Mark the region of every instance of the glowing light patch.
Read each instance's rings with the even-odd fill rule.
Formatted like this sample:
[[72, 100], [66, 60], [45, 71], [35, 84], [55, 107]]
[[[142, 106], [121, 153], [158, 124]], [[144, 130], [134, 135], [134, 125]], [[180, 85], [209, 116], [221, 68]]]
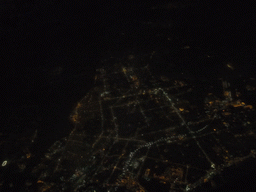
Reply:
[[7, 165], [7, 161], [5, 161], [7, 160], [3, 161], [2, 166], [6, 166]]

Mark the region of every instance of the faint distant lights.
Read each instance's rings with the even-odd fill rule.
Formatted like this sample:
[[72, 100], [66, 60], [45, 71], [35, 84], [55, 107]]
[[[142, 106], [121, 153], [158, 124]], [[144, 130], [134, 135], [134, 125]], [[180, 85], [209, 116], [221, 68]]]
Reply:
[[2, 162], [2, 167], [6, 166], [7, 164], [7, 160], [6, 160]]

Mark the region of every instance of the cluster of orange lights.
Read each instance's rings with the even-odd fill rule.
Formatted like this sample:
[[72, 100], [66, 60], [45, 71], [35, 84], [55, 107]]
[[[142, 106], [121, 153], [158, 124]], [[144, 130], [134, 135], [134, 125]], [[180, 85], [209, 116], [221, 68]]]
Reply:
[[73, 122], [77, 122], [78, 120], [78, 114], [76, 112], [75, 114], [71, 116], [71, 121]]
[[[45, 187], [45, 185], [41, 187], [40, 190], [40, 191], [45, 192], [43, 191], [47, 191], [53, 186], [46, 185]], [[38, 180], [37, 183], [39, 183], [43, 184], [45, 183], [41, 180]]]
[[243, 102], [242, 102], [239, 100], [235, 102], [231, 105], [236, 108], [237, 107], [242, 107], [251, 109], [254, 107], [251, 105], [247, 105]]
[[27, 153], [26, 156], [27, 160], [28, 159], [31, 157], [31, 153]]
[[83, 105], [79, 102], [74, 110], [74, 112], [71, 116], [70, 118], [72, 122], [76, 122], [74, 123], [78, 122], [79, 116], [78, 117], [78, 112], [77, 112]]
[[128, 177], [124, 179], [123, 179], [119, 182], [122, 182], [120, 183], [127, 186], [127, 189], [129, 189], [133, 188], [133, 191], [135, 187], [136, 188], [136, 192], [145, 192], [145, 190], [142, 186], [137, 183], [139, 182], [137, 182], [133, 179], [129, 177]]

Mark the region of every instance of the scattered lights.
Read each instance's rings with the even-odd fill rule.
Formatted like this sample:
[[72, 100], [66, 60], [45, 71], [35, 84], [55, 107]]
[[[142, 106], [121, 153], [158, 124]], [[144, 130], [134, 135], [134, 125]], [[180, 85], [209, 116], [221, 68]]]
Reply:
[[144, 176], [147, 177], [148, 177], [149, 173], [150, 173], [150, 169], [146, 169]]
[[190, 46], [189, 45], [185, 45], [182, 49], [190, 49]]
[[[140, 174], [147, 182], [152, 178], [157, 178], [160, 183], [180, 185], [188, 184], [185, 190], [189, 191], [196, 187], [189, 184], [187, 177], [190, 177], [189, 162], [185, 158], [181, 158], [183, 162], [172, 167], [166, 167], [173, 164], [172, 159], [167, 157], [172, 153], [171, 147], [168, 151], [171, 142], [182, 146], [185, 142], [187, 147], [193, 149], [193, 145], [189, 145], [192, 137], [199, 146], [194, 150], [200, 150], [204, 153], [199, 157], [209, 161], [211, 166], [207, 175], [202, 175], [197, 185], [211, 181], [211, 176], [220, 171], [220, 165], [208, 157], [207, 153], [200, 144], [200, 137], [210, 134], [216, 136], [216, 141], [221, 143], [221, 138], [218, 137], [222, 132], [225, 127], [230, 127], [229, 123], [234, 119], [233, 112], [229, 107], [241, 107], [235, 110], [247, 108], [252, 109], [252, 105], [246, 105], [243, 101], [232, 102], [231, 91], [225, 89], [230, 87], [229, 82], [223, 82], [224, 94], [227, 98], [220, 100], [208, 98], [204, 101], [205, 117], [201, 110], [197, 110], [197, 106], [187, 107], [190, 100], [179, 97], [180, 93], [176, 94], [179, 87], [186, 86], [186, 83], [181, 81], [175, 81], [174, 88], [159, 87], [154, 79], [148, 81], [155, 86], [151, 89], [144, 86], [144, 77], [136, 76], [136, 71], [132, 68], [118, 67], [118, 71], [111, 73], [111, 76], [107, 76], [104, 71], [104, 76], [95, 76], [95, 80], [102, 80], [105, 86], [101, 89], [97, 90], [97, 94], [92, 94], [87, 96], [90, 100], [85, 99], [78, 103], [75, 110], [70, 118], [75, 122], [83, 121], [84, 116], [89, 115], [88, 120], [100, 128], [103, 132], [99, 135], [93, 135], [96, 141], [92, 145], [92, 150], [97, 151], [94, 156], [90, 156], [89, 163], [95, 165], [100, 161], [96, 154], [99, 152], [102, 157], [105, 153], [105, 158], [101, 161], [101, 165], [94, 174], [93, 179], [88, 175], [85, 167], [82, 171], [76, 170], [74, 175], [69, 179], [81, 181], [81, 178], [97, 182], [102, 185], [97, 179], [97, 175], [104, 171], [115, 173], [122, 171], [117, 180], [115, 189], [125, 186], [134, 189], [134, 191], [145, 191], [140, 185], [139, 181], [126, 175], [134, 174], [140, 165], [147, 166], [142, 163], [151, 156], [149, 154], [161, 146], [167, 147], [163, 152], [166, 154], [157, 154], [158, 157], [149, 159], [157, 163], [154, 169], [140, 169]], [[76, 130], [72, 131], [70, 139], [67, 139], [69, 146], [74, 148], [74, 152], [77, 152], [76, 146], [89, 143], [85, 140], [90, 132], [86, 126], [84, 130], [77, 132]], [[114, 81], [118, 86], [118, 79], [112, 79], [115, 74], [124, 76], [133, 90], [131, 91], [115, 86], [116, 91], [121, 93], [120, 95], [111, 90], [110, 82]], [[217, 145], [214, 150], [220, 159], [221, 157], [225, 165], [229, 162], [233, 163], [234, 159], [226, 150]], [[128, 135], [123, 125], [136, 120], [135, 135]], [[127, 142], [127, 146], [122, 149], [120, 144], [115, 150], [110, 150], [113, 145], [119, 142]], [[108, 143], [99, 148], [93, 148], [99, 141], [104, 143], [106, 139]], [[109, 182], [110, 178], [102, 184], [108, 188], [113, 187]], [[195, 112], [197, 120], [190, 120], [190, 114]], [[90, 153], [84, 151], [82, 158], [88, 159]], [[187, 152], [181, 149], [180, 156], [188, 156]], [[247, 118], [241, 118], [246, 125], [250, 123]], [[186, 164], [188, 175], [185, 176], [183, 168]], [[168, 78], [161, 76], [162, 81], [169, 82]], [[155, 127], [154, 118], [160, 121]], [[60, 161], [59, 165], [63, 164], [60, 158], [53, 161]], [[232, 126], [226, 133], [232, 133]], [[94, 96], [100, 94], [99, 101]], [[224, 124], [221, 126], [214, 126], [218, 123]], [[198, 130], [194, 130], [195, 127], [203, 127]], [[75, 159], [83, 163], [84, 159]], [[2, 163], [2, 167], [6, 165], [8, 161]], [[215, 97], [212, 92], [207, 95]], [[171, 121], [173, 127], [168, 127]], [[30, 158], [31, 154], [27, 154], [27, 158]], [[37, 183], [44, 183], [40, 179]], [[139, 87], [140, 85], [142, 89], [134, 90]], [[206, 133], [200, 134], [204, 129]], [[167, 169], [163, 172], [162, 167]], [[235, 121], [240, 120], [235, 117]], [[251, 155], [255, 155], [255, 150]], [[105, 100], [114, 100], [110, 102]], [[167, 119], [167, 125], [164, 119]], [[189, 121], [186, 120], [188, 115]], [[149, 131], [146, 126], [150, 127]], [[187, 46], [183, 48], [191, 48]], [[187, 128], [186, 132], [182, 132]], [[253, 131], [251, 135], [255, 135]], [[73, 142], [73, 146], [69, 144]], [[53, 158], [52, 154], [49, 158]], [[213, 126], [208, 126], [212, 123]]]
[[80, 108], [82, 105], [80, 102], [78, 103], [76, 108]]
[[26, 157], [27, 159], [31, 157], [31, 153], [27, 153], [29, 154], [26, 154]]
[[72, 117], [71, 115], [71, 119], [73, 122], [77, 122], [78, 120], [78, 114], [76, 112]]
[[209, 104], [212, 105], [213, 103], [213, 101], [210, 101]]
[[235, 69], [233, 64], [229, 62], [226, 66], [230, 69], [233, 70]]
[[125, 67], [122, 68], [124, 74], [126, 74], [127, 71]]
[[135, 76], [135, 75], [131, 77], [133, 81], [136, 81], [138, 79], [137, 76]]

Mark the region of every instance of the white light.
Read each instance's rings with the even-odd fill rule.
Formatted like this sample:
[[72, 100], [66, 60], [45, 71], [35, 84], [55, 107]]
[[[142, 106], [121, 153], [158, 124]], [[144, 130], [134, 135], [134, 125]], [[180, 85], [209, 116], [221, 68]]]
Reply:
[[5, 160], [4, 162], [3, 160], [2, 166], [6, 166], [7, 164], [7, 160]]

